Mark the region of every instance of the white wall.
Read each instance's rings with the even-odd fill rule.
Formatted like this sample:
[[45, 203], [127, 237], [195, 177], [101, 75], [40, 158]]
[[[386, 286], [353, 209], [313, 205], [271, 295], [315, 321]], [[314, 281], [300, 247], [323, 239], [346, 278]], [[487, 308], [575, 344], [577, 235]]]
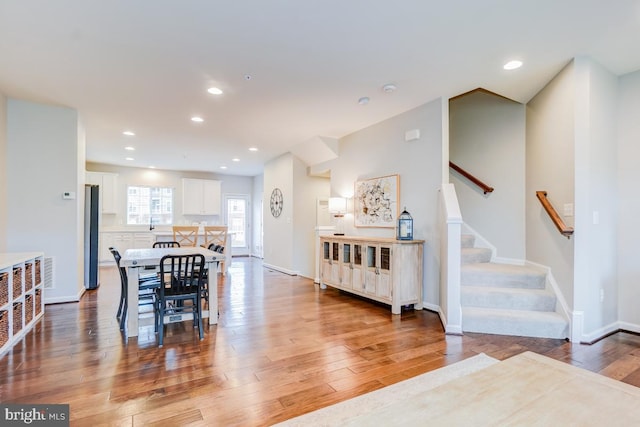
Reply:
[[575, 211], [574, 310], [583, 313], [582, 341], [591, 341], [617, 329], [618, 310], [617, 249], [617, 214], [618, 210], [616, 129], [617, 77], [599, 64], [589, 58], [575, 58], [576, 84], [575, 199]]
[[[435, 306], [439, 306], [439, 294], [438, 197], [438, 190], [441, 184], [442, 172], [442, 101], [438, 99], [349, 135], [340, 139], [339, 158], [325, 163], [331, 170], [331, 196], [353, 197], [355, 181], [363, 179], [396, 174], [400, 175], [399, 206], [402, 210], [405, 206], [414, 219], [414, 238], [426, 240], [424, 254], [424, 272], [423, 295], [426, 302]], [[345, 234], [350, 235], [389, 237], [395, 237], [395, 230], [387, 228], [354, 228], [352, 209], [351, 213], [345, 216]], [[421, 135], [419, 140], [405, 142], [405, 131], [419, 129]]]
[[6, 207], [8, 202], [7, 199], [7, 161], [6, 152], [7, 148], [6, 133], [6, 103], [7, 101], [5, 96], [0, 92], [0, 236], [4, 236], [0, 240], [0, 252], [6, 252], [6, 240], [7, 218], [7, 212]]
[[[293, 180], [294, 176], [293, 164], [294, 158], [291, 153], [287, 153], [267, 163], [264, 168], [264, 187], [263, 204], [264, 214], [263, 218], [264, 236], [264, 264], [290, 274], [299, 274], [294, 265], [293, 250], [294, 245], [293, 212]], [[270, 208], [270, 199], [272, 192], [275, 188], [279, 188], [283, 195], [283, 206], [281, 214], [277, 217], [272, 216]], [[307, 249], [312, 251], [313, 247]]]
[[264, 230], [263, 223], [264, 221], [263, 216], [265, 212], [263, 204], [264, 194], [264, 175], [258, 175], [253, 178], [252, 209], [253, 213], [252, 240], [251, 252], [252, 256], [263, 258], [263, 228]]
[[294, 236], [293, 240], [294, 252], [293, 251], [295, 269], [299, 271], [300, 275], [313, 279], [315, 278], [315, 260], [317, 255], [315, 251], [316, 205], [317, 198], [328, 198], [330, 191], [330, 182], [328, 178], [308, 176], [308, 168], [300, 159], [293, 156], [293, 174], [294, 178], [293, 197], [295, 201], [294, 208]]
[[[6, 211], [7, 215], [6, 248], [10, 252], [39, 251], [55, 258], [55, 288], [45, 290], [45, 302], [77, 301], [83, 292], [83, 230], [81, 226], [84, 192], [79, 190], [85, 185], [79, 178], [78, 166], [80, 156], [85, 153], [81, 145], [84, 139], [80, 132], [77, 112], [69, 108], [45, 105], [8, 98], [7, 109], [7, 151], [6, 155], [7, 197]], [[73, 200], [63, 200], [62, 195], [65, 191], [76, 192], [77, 197]]]
[[[222, 224], [226, 221], [223, 215], [217, 216], [182, 215], [182, 178], [192, 178], [221, 180], [221, 204], [225, 194], [246, 194], [251, 198], [253, 191], [253, 177], [247, 177], [226, 175], [202, 172], [186, 172], [127, 167], [87, 162], [85, 167], [89, 171], [118, 173], [117, 186], [117, 200], [118, 210], [117, 214], [103, 214], [101, 228], [126, 227], [126, 219], [127, 187], [133, 185], [170, 187], [174, 189], [174, 224], [183, 225], [205, 221], [210, 225]], [[128, 228], [149, 229], [145, 226], [131, 226]], [[169, 229], [169, 227], [156, 226], [159, 231], [164, 228]], [[226, 207], [222, 206], [223, 214]]]
[[622, 76], [619, 81], [618, 128], [618, 168], [617, 183], [619, 199], [618, 205], [617, 254], [617, 267], [619, 290], [619, 319], [636, 332], [640, 332], [640, 311], [639, 307], [640, 297], [640, 262], [638, 262], [638, 245], [640, 241], [640, 197], [638, 197], [638, 183], [640, 183], [640, 169], [637, 164], [640, 157], [640, 77], [640, 71]]
[[568, 239], [559, 233], [536, 197], [536, 191], [547, 191], [549, 200], [569, 227], [574, 225], [573, 217], [563, 217], [563, 208], [565, 204], [574, 204], [574, 172], [575, 110], [576, 96], [574, 63], [571, 62], [541, 91], [527, 104], [526, 129], [526, 259], [550, 267], [561, 291], [569, 306], [573, 307], [574, 268], [574, 238]]
[[474, 92], [450, 101], [450, 160], [485, 183], [495, 188], [494, 192], [485, 195], [478, 187], [454, 171], [450, 172], [450, 182], [454, 184], [464, 221], [496, 247], [498, 256], [519, 260], [525, 260], [525, 106], [498, 96], [482, 92]]

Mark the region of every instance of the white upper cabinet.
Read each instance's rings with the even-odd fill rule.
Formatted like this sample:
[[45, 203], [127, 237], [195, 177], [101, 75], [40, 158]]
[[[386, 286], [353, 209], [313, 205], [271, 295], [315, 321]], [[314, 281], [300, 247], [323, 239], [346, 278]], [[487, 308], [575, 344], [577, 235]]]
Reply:
[[101, 213], [106, 214], [117, 214], [117, 179], [118, 175], [113, 173], [93, 172], [86, 172], [86, 184], [98, 185], [100, 198], [99, 199]]
[[221, 207], [221, 181], [215, 180], [191, 179], [183, 178], [182, 182], [183, 198], [183, 215], [220, 215]]

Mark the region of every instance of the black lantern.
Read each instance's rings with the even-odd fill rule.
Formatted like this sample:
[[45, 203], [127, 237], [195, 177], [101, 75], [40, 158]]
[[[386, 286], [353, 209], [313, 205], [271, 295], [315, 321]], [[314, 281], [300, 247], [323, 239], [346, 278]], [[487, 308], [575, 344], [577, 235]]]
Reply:
[[411, 215], [407, 211], [405, 206], [405, 208], [398, 218], [397, 233], [397, 240], [413, 240], [413, 220]]

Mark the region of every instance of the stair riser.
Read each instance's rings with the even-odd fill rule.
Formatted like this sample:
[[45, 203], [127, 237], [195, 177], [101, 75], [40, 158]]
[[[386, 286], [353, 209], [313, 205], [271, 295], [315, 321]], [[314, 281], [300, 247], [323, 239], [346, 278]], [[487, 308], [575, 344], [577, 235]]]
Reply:
[[504, 319], [482, 318], [477, 318], [466, 316], [463, 319], [463, 332], [473, 332], [490, 334], [520, 336], [529, 337], [564, 339], [567, 337], [566, 328], [566, 324], [539, 322], [525, 322], [514, 319], [510, 319], [506, 323]]
[[514, 295], [506, 292], [493, 291], [485, 292], [481, 290], [466, 291], [463, 289], [461, 295], [461, 303], [463, 307], [500, 308], [504, 308], [516, 310], [549, 311], [554, 311], [556, 306], [556, 298], [551, 294], [547, 294], [543, 295], [527, 293]]
[[462, 235], [461, 238], [461, 247], [464, 248], [470, 248], [474, 247], [475, 243], [475, 236], [471, 235]]
[[545, 278], [542, 276], [520, 276], [504, 274], [497, 274], [470, 272], [465, 271], [463, 267], [461, 274], [461, 285], [466, 286], [487, 286], [511, 288], [536, 289], [545, 289]]
[[472, 249], [467, 248], [462, 250], [461, 255], [461, 260], [462, 264], [481, 263], [486, 263], [490, 261], [492, 253], [490, 249]]

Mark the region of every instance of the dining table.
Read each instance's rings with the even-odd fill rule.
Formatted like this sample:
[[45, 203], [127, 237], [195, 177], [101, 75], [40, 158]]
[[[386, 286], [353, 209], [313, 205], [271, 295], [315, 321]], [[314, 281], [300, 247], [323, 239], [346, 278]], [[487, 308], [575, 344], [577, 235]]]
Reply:
[[[166, 255], [181, 255], [200, 254], [205, 257], [205, 267], [208, 271], [208, 303], [207, 310], [203, 310], [202, 317], [209, 319], [209, 324], [216, 324], [218, 316], [217, 269], [219, 261], [223, 260], [224, 255], [202, 247], [175, 247], [171, 248], [155, 248], [127, 249], [121, 259], [120, 264], [127, 269], [128, 306], [127, 317], [127, 336], [138, 336], [138, 323], [139, 311], [138, 298], [141, 274], [148, 271], [153, 267], [159, 268], [160, 260]], [[186, 318], [177, 320], [188, 320]]]

